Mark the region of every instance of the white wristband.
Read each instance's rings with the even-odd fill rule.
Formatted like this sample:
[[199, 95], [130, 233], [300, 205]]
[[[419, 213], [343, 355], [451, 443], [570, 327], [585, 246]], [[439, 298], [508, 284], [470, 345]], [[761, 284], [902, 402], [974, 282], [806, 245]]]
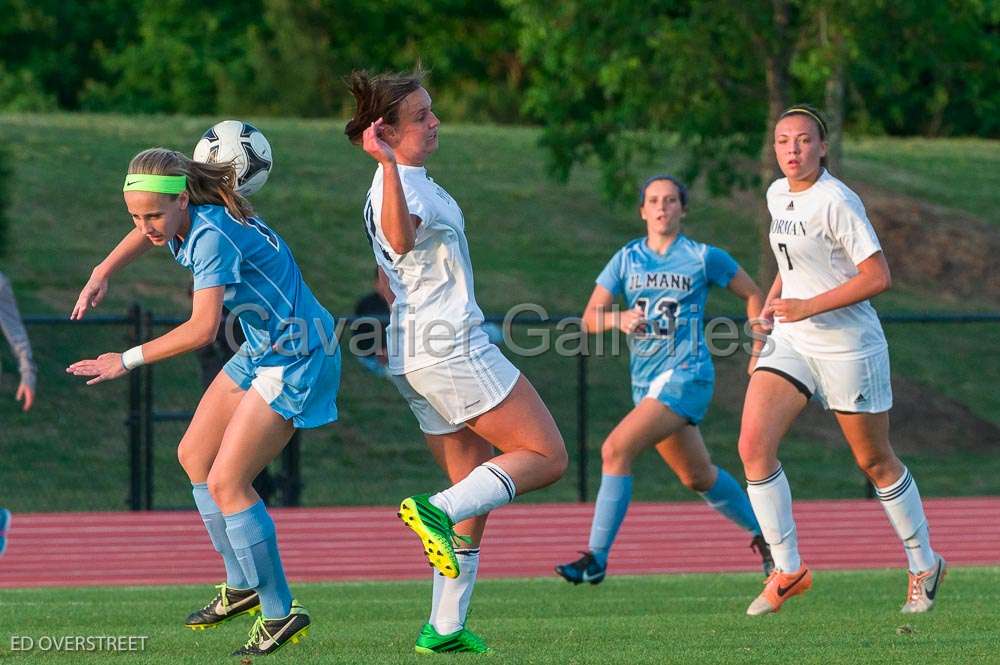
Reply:
[[144, 364], [144, 359], [142, 351], [142, 346], [138, 345], [129, 349], [122, 354], [121, 359], [123, 365], [125, 369], [130, 371]]

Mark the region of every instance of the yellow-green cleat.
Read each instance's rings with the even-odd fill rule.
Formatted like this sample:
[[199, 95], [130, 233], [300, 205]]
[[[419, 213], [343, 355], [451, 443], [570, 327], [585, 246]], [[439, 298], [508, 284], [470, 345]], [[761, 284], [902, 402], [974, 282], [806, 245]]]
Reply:
[[453, 529], [454, 524], [446, 513], [429, 502], [429, 494], [413, 495], [402, 501], [397, 516], [412, 530], [418, 535], [429, 563], [442, 574], [450, 578], [458, 578], [460, 571], [458, 561], [454, 551], [453, 543], [457, 537]]
[[431, 624], [427, 623], [422, 628], [415, 645], [415, 652], [424, 655], [429, 655], [447, 653], [480, 653], [487, 654], [494, 653], [479, 636], [467, 629], [463, 628], [450, 634], [440, 635]]
[[257, 618], [251, 629], [248, 640], [243, 647], [233, 652], [232, 656], [262, 656], [272, 654], [288, 643], [296, 644], [307, 636], [311, 622], [309, 614], [303, 607], [293, 600], [291, 606], [291, 610], [288, 616], [280, 619], [267, 619], [262, 615]]

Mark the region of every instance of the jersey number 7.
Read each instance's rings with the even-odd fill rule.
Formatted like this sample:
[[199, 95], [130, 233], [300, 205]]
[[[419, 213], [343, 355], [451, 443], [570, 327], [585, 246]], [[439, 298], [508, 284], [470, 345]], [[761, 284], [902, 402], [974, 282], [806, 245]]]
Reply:
[[792, 271], [793, 267], [788, 250], [786, 243], [778, 243], [778, 249], [785, 254], [785, 256], [787, 263], [788, 269]]

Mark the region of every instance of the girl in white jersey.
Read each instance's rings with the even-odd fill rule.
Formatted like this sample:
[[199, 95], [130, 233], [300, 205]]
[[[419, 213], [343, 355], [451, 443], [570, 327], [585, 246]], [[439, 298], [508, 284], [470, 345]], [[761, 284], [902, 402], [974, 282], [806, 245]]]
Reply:
[[878, 318], [868, 299], [891, 287], [890, 271], [859, 197], [824, 168], [826, 127], [818, 111], [803, 104], [784, 111], [775, 127], [774, 153], [785, 177], [774, 182], [767, 191], [767, 203], [772, 219], [769, 239], [780, 269], [764, 305], [763, 316], [773, 319], [770, 349], [758, 361], [746, 394], [739, 444], [751, 502], [777, 566], [762, 591], [746, 610], [750, 616], [776, 612], [787, 599], [810, 589], [813, 575], [799, 557], [789, 484], [777, 456], [780, 440], [812, 396], [834, 413], [859, 467], [873, 483], [887, 515], [904, 546], [909, 566], [909, 586], [903, 613], [924, 612], [932, 608], [945, 568], [945, 562], [930, 546], [927, 522], [915, 481], [896, 456], [890, 443], [888, 411], [892, 403], [888, 349]]
[[408, 497], [400, 506], [399, 516], [418, 536], [435, 573], [431, 613], [416, 642], [417, 653], [488, 651], [483, 641], [464, 626], [478, 567], [479, 548], [487, 513], [519, 495], [549, 485], [561, 477], [567, 465], [566, 447], [549, 411], [527, 379], [491, 344], [482, 328], [483, 316], [474, 297], [473, 276], [463, 214], [455, 200], [428, 176], [423, 163], [438, 147], [439, 121], [431, 109], [431, 97], [421, 84], [423, 74], [370, 76], [364, 72], [354, 72], [349, 83], [358, 107], [344, 132], [379, 163], [364, 209], [364, 221], [378, 267], [386, 274], [393, 296], [388, 334], [389, 373], [417, 419], [433, 456], [455, 485], [436, 494]]

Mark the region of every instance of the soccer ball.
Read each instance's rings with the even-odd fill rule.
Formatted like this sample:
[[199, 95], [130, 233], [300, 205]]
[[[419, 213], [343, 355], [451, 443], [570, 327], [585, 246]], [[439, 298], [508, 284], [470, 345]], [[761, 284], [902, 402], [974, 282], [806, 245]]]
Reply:
[[262, 133], [256, 128], [248, 123], [236, 120], [227, 120], [218, 123], [205, 132], [194, 148], [193, 157], [194, 161], [206, 163], [217, 163], [233, 161], [237, 172], [237, 191], [244, 196], [249, 196], [258, 191], [267, 180], [273, 164], [270, 144]]

